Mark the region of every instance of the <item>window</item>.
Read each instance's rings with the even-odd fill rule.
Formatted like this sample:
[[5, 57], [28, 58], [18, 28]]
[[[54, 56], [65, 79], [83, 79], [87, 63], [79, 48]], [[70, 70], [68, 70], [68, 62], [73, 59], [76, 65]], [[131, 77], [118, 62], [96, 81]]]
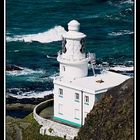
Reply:
[[84, 112], [84, 118], [86, 118], [86, 117], [88, 113], [89, 112]]
[[83, 38], [80, 42], [81, 46], [80, 52], [83, 53], [84, 53], [84, 41]]
[[63, 71], [65, 71], [65, 66], [63, 66]]
[[66, 67], [63, 65], [62, 64], [61, 68], [63, 72], [66, 71]]
[[78, 102], [79, 102], [79, 93], [75, 93], [75, 101]]
[[62, 52], [65, 53], [66, 53], [66, 46], [65, 48], [66, 43], [66, 39], [64, 38], [62, 38]]
[[80, 118], [79, 113], [80, 115], [79, 109], [75, 109], [75, 113], [74, 111], [75, 115], [74, 113], [75, 117], [73, 117], [77, 120], [81, 119]]
[[59, 104], [58, 107], [58, 113], [62, 115], [63, 115], [62, 106], [63, 108], [62, 104]]
[[85, 94], [85, 104], [89, 104], [89, 96], [86, 96]]
[[63, 89], [59, 88], [59, 97], [63, 97]]

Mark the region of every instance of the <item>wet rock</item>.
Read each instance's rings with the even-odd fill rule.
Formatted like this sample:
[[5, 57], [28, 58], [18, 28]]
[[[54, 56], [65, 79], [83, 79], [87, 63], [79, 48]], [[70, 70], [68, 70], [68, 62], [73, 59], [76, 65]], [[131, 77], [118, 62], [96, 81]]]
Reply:
[[15, 65], [7, 65], [6, 67], [6, 71], [16, 71], [14, 70], [19, 71], [23, 70], [23, 69]]

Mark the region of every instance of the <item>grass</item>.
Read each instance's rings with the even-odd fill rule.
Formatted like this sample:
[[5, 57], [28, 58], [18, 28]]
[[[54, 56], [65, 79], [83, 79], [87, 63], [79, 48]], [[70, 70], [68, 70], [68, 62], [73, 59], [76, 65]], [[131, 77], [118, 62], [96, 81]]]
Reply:
[[63, 138], [50, 136], [46, 135], [42, 136], [44, 135], [39, 134], [39, 131], [41, 126], [37, 123], [33, 117], [33, 113], [30, 114], [24, 118], [22, 119], [16, 119], [11, 117], [7, 117], [6, 126], [6, 140], [14, 140], [18, 138], [19, 136], [17, 129], [18, 126], [18, 131], [19, 129], [22, 133], [22, 140], [64, 140]]
[[49, 106], [51, 107], [48, 107], [43, 110], [39, 113], [40, 116], [44, 118], [52, 118], [53, 116], [53, 111], [54, 113], [53, 108], [53, 106]]

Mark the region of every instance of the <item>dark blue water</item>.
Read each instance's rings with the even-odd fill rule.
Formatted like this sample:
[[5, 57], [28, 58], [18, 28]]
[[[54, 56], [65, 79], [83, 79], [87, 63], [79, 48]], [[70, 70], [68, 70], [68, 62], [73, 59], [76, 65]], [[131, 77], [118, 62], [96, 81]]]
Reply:
[[11, 117], [18, 118], [24, 118], [25, 117], [33, 111], [18, 110], [7, 110], [6, 113], [6, 115], [13, 116]]
[[67, 24], [70, 20], [74, 19], [78, 20], [81, 24], [80, 31], [85, 33], [87, 35], [86, 42], [86, 49], [87, 51], [96, 53], [97, 61], [102, 62], [106, 61], [112, 64], [116, 65], [121, 64], [125, 65], [127, 62], [132, 61], [133, 63], [133, 51], [134, 47], [133, 43], [134, 39], [133, 19], [134, 9], [134, 3], [130, 0], [63, 0], [6, 0], [6, 37], [7, 35], [6, 44], [6, 61], [7, 65], [11, 64], [23, 68], [23, 72], [6, 72], [6, 88], [7, 94], [17, 95], [17, 97], [23, 96], [25, 97], [31, 95], [35, 96], [40, 93], [44, 95], [44, 91], [50, 91], [53, 87], [52, 80], [51, 76], [55, 76], [58, 72], [58, 62], [54, 59], [48, 59], [45, 55], [56, 55], [61, 48], [61, 42], [59, 37], [64, 30], [67, 30]]

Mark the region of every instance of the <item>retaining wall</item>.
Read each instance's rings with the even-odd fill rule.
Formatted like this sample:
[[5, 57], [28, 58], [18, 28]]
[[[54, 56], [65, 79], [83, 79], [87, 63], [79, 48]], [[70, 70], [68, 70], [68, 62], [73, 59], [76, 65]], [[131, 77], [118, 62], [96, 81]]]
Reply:
[[44, 109], [51, 105], [53, 105], [53, 99], [52, 99], [42, 102], [35, 107], [33, 111], [33, 115], [36, 121], [41, 125], [42, 125], [42, 126], [47, 124], [47, 119], [43, 118], [40, 116], [39, 115], [40, 112]]
[[40, 129], [40, 134], [44, 135], [47, 134], [45, 135], [57, 136], [61, 137], [65, 138], [64, 137], [69, 140], [73, 140], [76, 135], [77, 137], [77, 134], [79, 130], [79, 128], [76, 128], [63, 124], [47, 119], [44, 118], [40, 116], [39, 117], [39, 113], [44, 109], [50, 106], [51, 105], [53, 105], [53, 99], [52, 99], [42, 102], [35, 107], [33, 111], [33, 115], [35, 120], [42, 126]]

